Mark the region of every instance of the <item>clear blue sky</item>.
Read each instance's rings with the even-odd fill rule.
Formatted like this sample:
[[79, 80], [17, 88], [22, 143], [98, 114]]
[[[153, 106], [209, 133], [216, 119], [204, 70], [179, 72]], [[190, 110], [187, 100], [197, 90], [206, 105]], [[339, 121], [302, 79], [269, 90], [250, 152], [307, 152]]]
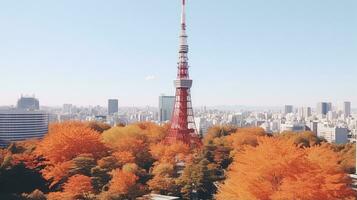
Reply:
[[[161, 93], [174, 94], [173, 81], [176, 74], [180, 5], [180, 0], [60, 0], [22, 0], [16, 1], [0, 0], [0, 105], [14, 104], [20, 94], [36, 94], [43, 105], [61, 105], [65, 103], [84, 105], [106, 105], [106, 98], [120, 98], [120, 105], [157, 105], [158, 97]], [[188, 0], [188, 28], [190, 51], [191, 76], [194, 80], [193, 99], [195, 105], [263, 105], [277, 106], [285, 104], [304, 105], [314, 105], [319, 101], [341, 102], [348, 99], [357, 106], [357, 0], [228, 0], [222, 1]]]

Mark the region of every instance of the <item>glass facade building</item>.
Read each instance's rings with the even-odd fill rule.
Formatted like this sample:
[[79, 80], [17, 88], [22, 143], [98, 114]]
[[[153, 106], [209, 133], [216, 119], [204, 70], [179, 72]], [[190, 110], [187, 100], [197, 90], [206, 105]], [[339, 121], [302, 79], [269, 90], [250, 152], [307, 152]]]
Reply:
[[159, 99], [159, 121], [161, 122], [165, 122], [171, 120], [174, 107], [175, 103], [175, 96], [160, 96]]

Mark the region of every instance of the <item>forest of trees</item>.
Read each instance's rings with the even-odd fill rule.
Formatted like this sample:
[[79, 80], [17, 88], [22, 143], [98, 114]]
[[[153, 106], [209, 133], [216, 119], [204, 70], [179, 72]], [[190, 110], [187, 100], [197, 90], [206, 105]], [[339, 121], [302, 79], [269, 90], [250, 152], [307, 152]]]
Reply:
[[328, 144], [310, 132], [294, 133], [284, 133], [276, 135], [269, 135], [259, 128], [238, 128], [231, 126], [216, 126], [210, 129], [202, 139], [202, 148], [194, 148], [182, 143], [169, 145], [163, 142], [169, 128], [168, 124], [161, 126], [151, 123], [141, 123], [112, 127], [100, 123], [64, 122], [50, 125], [49, 133], [44, 139], [21, 142], [12, 144], [6, 149], [0, 150], [0, 199], [49, 200], [114, 200], [135, 199], [149, 193], [177, 196], [183, 199], [258, 200], [355, 200], [357, 195], [350, 187], [351, 181], [347, 174], [354, 173], [355, 153], [355, 146], [351, 144], [341, 145]]

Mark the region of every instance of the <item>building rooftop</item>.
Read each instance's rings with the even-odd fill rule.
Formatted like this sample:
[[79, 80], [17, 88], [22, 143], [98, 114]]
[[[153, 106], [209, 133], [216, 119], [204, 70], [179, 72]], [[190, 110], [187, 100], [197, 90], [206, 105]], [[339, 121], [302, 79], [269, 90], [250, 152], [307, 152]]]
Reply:
[[46, 112], [42, 111], [32, 111], [17, 109], [0, 109], [0, 114], [46, 114]]
[[150, 194], [146, 195], [142, 197], [138, 198], [138, 200], [177, 200], [181, 198], [177, 197], [169, 196], [154, 194]]

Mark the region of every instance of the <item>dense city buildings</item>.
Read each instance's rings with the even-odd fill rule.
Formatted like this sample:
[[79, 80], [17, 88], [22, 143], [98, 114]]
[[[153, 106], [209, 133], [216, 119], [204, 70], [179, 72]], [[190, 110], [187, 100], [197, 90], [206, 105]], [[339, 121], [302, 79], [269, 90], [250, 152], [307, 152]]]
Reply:
[[[194, 120], [197, 127], [197, 132], [204, 135], [210, 127], [217, 125], [231, 125], [239, 127], [246, 127], [259, 126], [263, 128], [268, 132], [274, 134], [286, 131], [292, 131], [296, 132], [303, 131], [311, 131], [330, 142], [339, 143], [344, 143], [348, 142], [347, 136], [357, 134], [357, 117], [356, 112], [351, 109], [349, 117], [345, 117], [345, 109], [340, 107], [334, 106], [333, 109], [328, 111], [326, 115], [321, 115], [321, 111], [314, 110], [310, 107], [299, 107], [291, 113], [285, 113], [286, 110], [285, 105], [282, 109], [270, 108], [263, 108], [259, 109], [255, 108], [222, 109], [218, 107], [208, 107], [196, 108], [194, 113], [195, 117]], [[159, 97], [159, 107], [121, 107], [117, 114], [109, 116], [107, 108], [100, 106], [93, 106], [81, 107], [68, 104], [72, 106], [64, 106], [61, 108], [52, 108], [47, 110], [50, 114], [50, 121], [66, 121], [71, 120], [90, 121], [97, 120], [105, 122], [111, 125], [122, 124], [129, 124], [144, 121], [148, 121], [162, 124], [169, 121], [163, 117], [170, 117], [170, 114], [164, 114], [169, 112], [175, 97], [165, 96]]]
[[49, 116], [47, 113], [39, 111], [33, 111], [13, 109], [8, 109], [6, 110], [0, 110], [0, 146], [4, 147], [5, 146], [12, 142], [21, 141], [29, 139], [42, 138], [48, 132]]
[[175, 103], [175, 96], [169, 96], [161, 95], [163, 96], [159, 96], [159, 121], [162, 122], [170, 121], [171, 120], [174, 107]]
[[21, 110], [38, 110], [40, 109], [40, 105], [39, 100], [34, 97], [30, 97], [22, 96], [21, 97], [18, 101], [17, 104], [17, 108]]
[[114, 115], [112, 114], [118, 113], [119, 109], [118, 99], [109, 99], [108, 102], [108, 115]]

